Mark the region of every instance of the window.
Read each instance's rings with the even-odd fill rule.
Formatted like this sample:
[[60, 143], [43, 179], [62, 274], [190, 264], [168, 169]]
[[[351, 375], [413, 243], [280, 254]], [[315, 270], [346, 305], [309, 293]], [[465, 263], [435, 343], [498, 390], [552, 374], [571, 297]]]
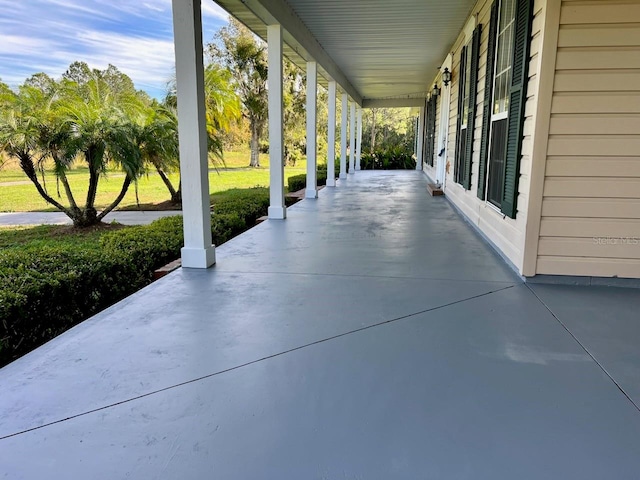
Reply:
[[467, 60], [471, 49], [471, 40], [469, 43], [462, 49], [460, 65], [459, 103], [459, 118], [458, 123], [459, 127], [459, 131], [457, 135], [457, 149], [455, 175], [455, 182], [462, 184], [464, 181], [465, 174], [464, 167], [464, 155], [466, 151], [469, 108], [470, 78], [471, 62]]
[[511, 80], [515, 11], [516, 0], [501, 0], [500, 4], [499, 21], [496, 56], [495, 61], [496, 68], [495, 69], [494, 87], [493, 112], [494, 115], [506, 114], [508, 109], [509, 95]]
[[435, 127], [437, 108], [437, 97], [432, 95], [427, 103], [426, 118], [425, 148], [425, 160], [427, 164], [432, 167], [434, 166], [435, 143]]
[[518, 190], [519, 170], [522, 141], [522, 131], [528, 74], [531, 21], [534, 0], [496, 0], [492, 7], [489, 33], [486, 82], [479, 170], [478, 197], [486, 200], [510, 217], [515, 218]]
[[473, 32], [472, 39], [461, 49], [460, 66], [460, 72], [458, 92], [459, 96], [455, 164], [455, 181], [461, 184], [466, 190], [471, 188], [471, 161], [473, 153], [473, 138], [476, 113], [477, 77], [480, 45], [481, 25], [478, 25]]
[[495, 59], [495, 69], [493, 85], [493, 96], [492, 105], [489, 165], [487, 192], [488, 201], [496, 207], [501, 207], [504, 190], [504, 163], [506, 158], [508, 115], [508, 107], [511, 82], [514, 17], [516, 0], [500, 0]]

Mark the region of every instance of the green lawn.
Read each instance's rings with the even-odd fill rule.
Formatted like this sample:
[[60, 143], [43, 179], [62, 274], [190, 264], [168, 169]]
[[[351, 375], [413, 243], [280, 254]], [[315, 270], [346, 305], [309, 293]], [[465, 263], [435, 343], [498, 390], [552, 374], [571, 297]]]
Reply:
[[[227, 152], [224, 157], [225, 165], [220, 165], [217, 171], [209, 172], [210, 194], [232, 188], [243, 188], [269, 185], [269, 170], [268, 155], [261, 155], [261, 168], [248, 168], [249, 152]], [[28, 180], [15, 164], [9, 163], [0, 173], [0, 193], [0, 212], [25, 211], [54, 211], [55, 209], [46, 203], [31, 184], [9, 184], [5, 182], [23, 182]], [[169, 193], [157, 174], [151, 173], [139, 180], [137, 187], [138, 200], [140, 204], [157, 204], [169, 200]], [[116, 197], [122, 185], [123, 174], [111, 170], [100, 182], [96, 203], [98, 209], [105, 207]], [[79, 204], [84, 202], [88, 186], [88, 177], [86, 168], [80, 166], [73, 169], [68, 176], [76, 200]], [[67, 203], [63, 190], [59, 198], [55, 178], [50, 171], [45, 174], [47, 190], [52, 196], [66, 205]], [[133, 185], [118, 208], [132, 208], [137, 206], [136, 189]], [[303, 160], [294, 167], [285, 167], [285, 184], [288, 177], [306, 172], [306, 164]], [[176, 187], [178, 175], [172, 175], [171, 179]]]

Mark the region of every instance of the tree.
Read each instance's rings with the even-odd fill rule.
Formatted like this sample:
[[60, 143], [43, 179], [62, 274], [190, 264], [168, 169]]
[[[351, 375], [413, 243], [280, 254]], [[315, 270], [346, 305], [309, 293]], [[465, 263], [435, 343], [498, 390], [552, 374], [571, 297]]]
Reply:
[[[106, 76], [104, 72], [92, 71], [86, 83], [80, 84], [69, 82], [65, 93], [57, 106], [58, 118], [62, 135], [69, 133], [62, 143], [67, 155], [81, 154], [89, 169], [89, 185], [84, 209], [79, 209], [78, 215], [74, 217], [74, 224], [81, 226], [92, 225], [99, 222], [121, 202], [132, 182], [136, 181], [142, 171], [141, 155], [136, 140], [137, 129], [131, 118], [144, 106], [133, 88], [124, 88], [117, 75]], [[120, 192], [114, 201], [98, 214], [94, 206], [100, 178], [106, 171], [108, 162], [112, 162], [125, 172], [125, 176]]]
[[363, 147], [371, 152], [379, 150], [388, 150], [398, 148], [407, 151], [413, 152], [415, 135], [414, 128], [415, 114], [408, 108], [387, 108], [375, 109], [376, 108], [363, 111]]
[[285, 60], [283, 67], [284, 76], [283, 95], [283, 107], [284, 161], [286, 165], [295, 166], [297, 161], [303, 158], [306, 148], [306, 78], [297, 66], [288, 60]]
[[211, 60], [229, 71], [236, 82], [235, 86], [243, 106], [243, 114], [248, 120], [251, 133], [250, 148], [251, 153], [249, 165], [253, 167], [259, 167], [259, 144], [267, 119], [268, 108], [267, 87], [267, 75], [268, 71], [266, 53], [266, 46], [260, 41], [243, 25], [231, 16], [229, 25], [221, 28], [217, 33], [213, 42], [207, 45], [208, 54]]
[[376, 120], [377, 108], [372, 108], [371, 111], [371, 118], [370, 139], [370, 151], [373, 153], [375, 149], [376, 131], [375, 132], [376, 126]]
[[[15, 95], [8, 85], [2, 82], [0, 78], [0, 120], [2, 117], [2, 111], [7, 108], [12, 102]], [[2, 148], [0, 148], [0, 171], [6, 163], [6, 158], [2, 152]]]
[[41, 154], [40, 144], [43, 107], [47, 101], [43, 92], [34, 87], [23, 85], [18, 94], [10, 95], [5, 93], [0, 111], [0, 147], [3, 153], [17, 160], [21, 168], [27, 176], [34, 184], [40, 195], [48, 202], [68, 214], [70, 213], [64, 206], [48, 195], [45, 189], [38, 180], [37, 173], [45, 156]]
[[179, 170], [179, 159], [178, 138], [177, 117], [175, 108], [155, 102], [140, 115], [138, 128], [137, 141], [143, 162], [155, 169], [170, 193], [172, 203], [177, 204], [181, 203], [181, 195], [180, 182], [176, 189], [167, 175]]
[[[0, 144], [4, 152], [17, 159], [22, 169], [46, 201], [68, 215], [76, 226], [89, 226], [98, 223], [122, 201], [130, 186], [142, 174], [142, 162], [136, 134], [138, 130], [132, 118], [144, 107], [144, 100], [133, 87], [133, 83], [113, 66], [104, 71], [85, 69], [83, 64], [72, 64], [74, 75], [68, 75], [59, 82], [55, 82], [43, 74], [34, 75], [24, 83], [6, 108], [1, 109], [2, 120], [0, 124]], [[94, 206], [100, 178], [105, 174], [109, 162], [117, 165], [125, 174], [120, 194], [99, 214]], [[77, 203], [67, 178], [67, 173], [74, 163], [79, 157], [87, 164], [89, 173], [89, 184], [85, 203], [82, 207]], [[63, 186], [69, 205], [65, 206], [48, 194], [45, 183], [38, 180], [37, 172], [43, 170], [46, 158], [52, 160], [56, 177]]]
[[[162, 105], [158, 104], [153, 106], [153, 111], [148, 114], [143, 121], [141, 146], [144, 160], [151, 163], [161, 177], [171, 195], [172, 203], [180, 203], [182, 199], [181, 194], [181, 181], [176, 189], [171, 182], [167, 174], [179, 170], [178, 123], [176, 110], [178, 101], [175, 80], [169, 84], [169, 90]], [[214, 64], [210, 64], [205, 67], [204, 78], [208, 147], [210, 158], [215, 162], [223, 162], [224, 135], [241, 117], [241, 106], [239, 98], [234, 89], [230, 72]]]

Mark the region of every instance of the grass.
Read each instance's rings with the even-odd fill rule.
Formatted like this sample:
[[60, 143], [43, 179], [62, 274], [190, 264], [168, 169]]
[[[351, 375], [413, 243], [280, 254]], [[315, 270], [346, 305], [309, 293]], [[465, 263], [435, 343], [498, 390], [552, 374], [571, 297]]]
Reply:
[[[224, 158], [225, 165], [209, 173], [210, 194], [234, 188], [245, 188], [269, 185], [269, 168], [268, 155], [260, 155], [261, 168], [248, 168], [249, 152], [226, 152]], [[40, 197], [32, 184], [7, 184], [7, 182], [23, 182], [28, 180], [15, 163], [9, 162], [0, 172], [0, 195], [0, 212], [41, 211], [57, 211]], [[123, 209], [137, 208], [138, 204], [152, 205], [166, 202], [169, 198], [169, 193], [157, 174], [151, 173], [138, 181], [137, 188], [131, 187], [118, 208]], [[116, 171], [110, 171], [100, 182], [96, 203], [98, 209], [103, 208], [113, 201], [119, 192], [123, 181], [123, 174]], [[84, 202], [88, 186], [88, 176], [86, 167], [78, 166], [71, 171], [68, 176], [76, 201], [80, 204]], [[58, 198], [56, 179], [49, 170], [45, 175], [48, 192], [63, 204], [68, 205], [63, 190]], [[306, 163], [302, 161], [294, 167], [285, 167], [285, 185], [288, 177], [306, 172]], [[179, 176], [175, 174], [170, 176], [173, 183], [177, 186]]]

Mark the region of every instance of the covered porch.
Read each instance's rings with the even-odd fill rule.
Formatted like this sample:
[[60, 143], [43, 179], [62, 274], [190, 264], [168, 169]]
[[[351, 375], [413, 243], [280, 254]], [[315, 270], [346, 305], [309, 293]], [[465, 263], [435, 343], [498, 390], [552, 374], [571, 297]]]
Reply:
[[426, 195], [426, 180], [421, 172], [360, 172], [289, 209], [287, 222], [268, 221], [217, 248], [218, 266], [208, 270], [180, 269], [0, 370], [0, 477], [11, 479], [125, 478], [202, 479], [539, 479], [544, 478], [635, 479], [640, 468], [640, 355], [638, 351], [640, 298], [636, 289], [524, 284], [444, 199]]

